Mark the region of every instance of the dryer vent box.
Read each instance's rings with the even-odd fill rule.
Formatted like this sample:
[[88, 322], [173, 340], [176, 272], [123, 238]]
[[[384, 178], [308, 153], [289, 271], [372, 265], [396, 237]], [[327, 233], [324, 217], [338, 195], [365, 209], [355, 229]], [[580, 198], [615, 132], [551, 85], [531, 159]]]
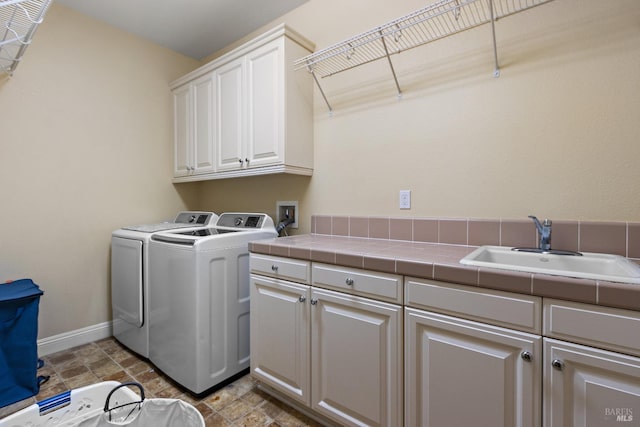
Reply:
[[294, 217], [294, 222], [286, 228], [298, 229], [298, 220], [299, 216], [298, 209], [298, 201], [277, 201], [276, 212], [276, 226], [283, 220], [288, 217]]

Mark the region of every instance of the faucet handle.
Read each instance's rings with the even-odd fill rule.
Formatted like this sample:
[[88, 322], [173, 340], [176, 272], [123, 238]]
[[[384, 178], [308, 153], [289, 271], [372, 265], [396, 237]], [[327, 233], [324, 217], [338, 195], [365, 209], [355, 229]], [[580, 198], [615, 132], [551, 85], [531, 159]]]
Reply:
[[536, 216], [532, 215], [528, 215], [528, 218], [532, 219], [537, 228], [538, 228], [542, 227], [542, 225]]
[[549, 227], [552, 225], [552, 221], [549, 219], [544, 219], [542, 223], [540, 222], [536, 216], [532, 215], [528, 215], [528, 218], [532, 219], [536, 225], [537, 226], [542, 226]]

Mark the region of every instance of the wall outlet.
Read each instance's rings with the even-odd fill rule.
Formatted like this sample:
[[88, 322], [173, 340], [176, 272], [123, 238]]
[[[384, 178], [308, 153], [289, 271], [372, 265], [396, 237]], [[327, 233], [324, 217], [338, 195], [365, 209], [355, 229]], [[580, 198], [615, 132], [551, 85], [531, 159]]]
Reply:
[[400, 190], [399, 197], [399, 208], [402, 209], [410, 209], [411, 207], [411, 191], [409, 190]]
[[294, 218], [294, 222], [287, 227], [288, 228], [298, 229], [298, 220], [299, 216], [298, 207], [298, 201], [277, 201], [276, 206], [276, 216], [275, 220], [276, 226], [283, 220], [288, 217], [290, 218]]

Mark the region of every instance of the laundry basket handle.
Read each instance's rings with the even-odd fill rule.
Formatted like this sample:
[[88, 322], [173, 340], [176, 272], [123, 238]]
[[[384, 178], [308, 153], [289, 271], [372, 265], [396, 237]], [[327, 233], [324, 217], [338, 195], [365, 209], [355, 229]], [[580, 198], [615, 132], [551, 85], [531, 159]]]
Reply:
[[[133, 403], [141, 403], [145, 400], [145, 396], [143, 386], [136, 382], [127, 382], [119, 385], [113, 388], [109, 393], [106, 398], [104, 409], [104, 413], [109, 412], [115, 409], [129, 405]], [[141, 397], [140, 401], [136, 402], [129, 402], [125, 404], [116, 406], [112, 408], [110, 406], [110, 399], [114, 392], [119, 389], [127, 386], [134, 386], [138, 388], [140, 392], [140, 397]]]

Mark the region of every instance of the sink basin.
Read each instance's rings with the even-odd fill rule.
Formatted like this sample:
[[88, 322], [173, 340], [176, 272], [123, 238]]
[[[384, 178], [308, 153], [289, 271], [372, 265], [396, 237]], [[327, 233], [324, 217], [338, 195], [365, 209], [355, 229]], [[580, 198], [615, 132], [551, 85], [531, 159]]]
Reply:
[[513, 251], [510, 247], [494, 246], [482, 246], [459, 261], [463, 264], [480, 267], [487, 267], [518, 271], [566, 276], [589, 279], [640, 284], [640, 266], [619, 255], [615, 255], [596, 253], [582, 253], [582, 256], [574, 256], [538, 253]]

